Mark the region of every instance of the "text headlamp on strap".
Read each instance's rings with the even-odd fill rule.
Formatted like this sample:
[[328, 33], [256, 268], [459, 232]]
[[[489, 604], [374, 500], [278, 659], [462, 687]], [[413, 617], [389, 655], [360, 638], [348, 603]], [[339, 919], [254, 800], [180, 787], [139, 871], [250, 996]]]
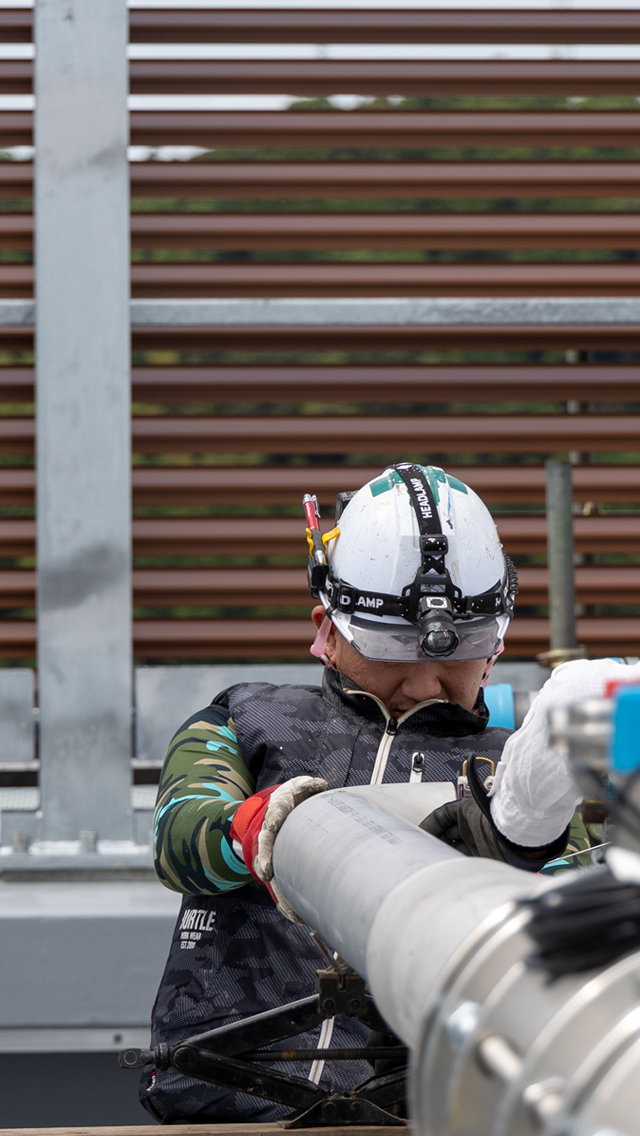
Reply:
[[402, 463], [392, 467], [402, 479], [412, 500], [419, 526], [421, 536], [427, 535], [442, 534], [442, 529], [437, 504], [429, 483], [420, 467], [409, 463]]

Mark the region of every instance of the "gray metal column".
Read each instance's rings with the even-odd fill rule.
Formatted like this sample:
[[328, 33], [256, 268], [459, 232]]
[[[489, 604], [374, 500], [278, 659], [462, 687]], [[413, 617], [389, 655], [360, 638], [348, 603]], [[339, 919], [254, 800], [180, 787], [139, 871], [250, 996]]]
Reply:
[[36, 224], [39, 699], [41, 710], [41, 734], [43, 835], [50, 839], [76, 838], [80, 829], [97, 831], [99, 837], [122, 839], [130, 836], [131, 633], [130, 552], [129, 255], [127, 142], [127, 14], [125, 0], [37, 0], [35, 18], [36, 64]]
[[550, 638], [551, 650], [570, 649], [576, 646], [574, 565], [573, 560], [573, 531], [571, 466], [570, 462], [548, 461], [546, 465], [546, 506], [548, 531], [547, 544]]

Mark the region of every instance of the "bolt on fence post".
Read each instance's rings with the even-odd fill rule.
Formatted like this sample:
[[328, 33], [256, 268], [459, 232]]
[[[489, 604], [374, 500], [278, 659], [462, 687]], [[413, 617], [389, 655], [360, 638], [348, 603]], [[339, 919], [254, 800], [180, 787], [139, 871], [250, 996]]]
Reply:
[[571, 657], [575, 655], [576, 642], [573, 523], [572, 502], [572, 468], [570, 462], [551, 460], [546, 463], [547, 552], [550, 640], [551, 651], [571, 652]]

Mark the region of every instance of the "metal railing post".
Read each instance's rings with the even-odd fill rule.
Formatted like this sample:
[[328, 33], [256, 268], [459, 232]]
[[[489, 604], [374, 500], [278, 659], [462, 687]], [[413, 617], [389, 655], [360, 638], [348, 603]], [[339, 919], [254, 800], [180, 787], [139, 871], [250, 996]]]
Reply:
[[125, 0], [37, 0], [35, 14], [35, 59], [37, 420], [38, 654], [41, 737], [43, 835], [49, 839], [77, 839], [81, 829], [113, 840], [130, 838], [131, 636], [129, 245], [127, 142], [127, 13]]
[[548, 565], [548, 595], [550, 638], [550, 650], [544, 659], [553, 665], [569, 659], [582, 656], [585, 652], [576, 646], [574, 558], [572, 491], [572, 468], [570, 462], [551, 460], [546, 463], [547, 561]]

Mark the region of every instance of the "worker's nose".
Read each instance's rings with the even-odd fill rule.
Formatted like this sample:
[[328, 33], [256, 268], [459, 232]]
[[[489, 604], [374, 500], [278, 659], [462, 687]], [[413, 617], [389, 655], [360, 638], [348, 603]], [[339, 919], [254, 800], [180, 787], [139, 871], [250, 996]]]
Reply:
[[412, 666], [406, 671], [401, 684], [401, 691], [404, 696], [416, 702], [424, 701], [431, 698], [447, 698], [442, 683], [438, 663], [422, 663]]

